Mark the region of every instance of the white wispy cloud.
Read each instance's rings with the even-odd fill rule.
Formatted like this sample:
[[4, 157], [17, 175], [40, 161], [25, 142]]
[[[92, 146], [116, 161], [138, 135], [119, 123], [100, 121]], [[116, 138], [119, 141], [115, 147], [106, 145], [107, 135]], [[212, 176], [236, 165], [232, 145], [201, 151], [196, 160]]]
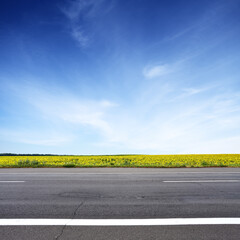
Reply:
[[78, 21], [80, 17], [81, 18], [90, 18], [95, 17], [98, 12], [99, 12], [102, 5], [107, 0], [97, 0], [99, 1], [93, 0], [68, 0], [70, 1], [66, 1], [66, 5], [61, 7], [62, 12], [71, 20], [74, 21]]
[[210, 87], [196, 87], [186, 88], [180, 89], [180, 93], [177, 94], [173, 97], [169, 99], [170, 102], [179, 101], [182, 99], [191, 97], [195, 95], [201, 94], [212, 89], [212, 86], [208, 86]]
[[165, 64], [163, 65], [158, 65], [152, 66], [148, 66], [143, 69], [143, 73], [144, 77], [150, 79], [158, 77], [163, 76], [171, 72], [171, 70], [169, 66]]
[[66, 123], [78, 125], [83, 125], [83, 126], [95, 128], [95, 130], [100, 131], [104, 133], [110, 131], [110, 127], [105, 119], [105, 114], [111, 105], [112, 104], [107, 105], [105, 101], [94, 101], [90, 100], [84, 101], [78, 99], [66, 100], [62, 101], [56, 98], [50, 102], [48, 100], [48, 104], [47, 108], [46, 105], [38, 102], [35, 106], [36, 106], [41, 110], [44, 115], [50, 118], [55, 118], [63, 121]]
[[158, 78], [172, 74], [182, 70], [183, 68], [184, 70], [184, 66], [188, 60], [189, 56], [185, 56], [184, 58], [181, 58], [173, 62], [167, 63], [156, 63], [148, 64], [143, 68], [142, 72], [143, 76], [147, 79], [151, 79]]
[[[101, 145], [120, 146], [124, 149], [135, 149], [136, 152], [149, 153], [149, 152], [156, 153], [229, 153], [238, 151], [237, 145], [240, 139], [240, 132], [239, 128], [240, 122], [240, 109], [238, 108], [240, 100], [237, 95], [227, 94], [214, 94], [191, 102], [191, 98], [196, 94], [205, 94], [204, 90], [196, 89], [188, 89], [189, 98], [185, 100], [184, 97], [177, 102], [165, 102], [165, 107], [161, 102], [153, 106], [147, 102], [143, 103], [139, 106], [130, 107], [125, 112], [121, 112], [121, 121], [116, 118], [110, 119], [109, 123], [113, 131], [111, 133]], [[228, 145], [232, 142], [232, 146]]]
[[79, 43], [81, 47], [85, 47], [89, 45], [90, 39], [94, 34], [94, 28], [88, 29], [89, 28], [85, 25], [91, 25], [91, 22], [95, 20], [98, 17], [103, 15], [110, 10], [113, 5], [112, 4], [112, 0], [107, 1], [105, 0], [97, 0], [99, 1], [91, 0], [71, 0], [66, 2], [66, 4], [60, 7], [61, 12], [64, 14], [67, 20], [67, 25], [70, 30], [70, 33], [73, 38]]
[[89, 126], [99, 129], [101, 131], [108, 131], [109, 127], [107, 123], [104, 119], [106, 111], [112, 107], [116, 105], [110, 101], [104, 100], [100, 100], [82, 99], [67, 93], [63, 93], [60, 95], [56, 94], [52, 95], [51, 93], [40, 90], [34, 90], [30, 88], [28, 91], [27, 99], [30, 104], [37, 108], [42, 113], [44, 117], [54, 120], [58, 119], [67, 123], [73, 124], [77, 124]]
[[87, 36], [81, 28], [82, 27], [72, 27], [71, 32], [72, 37], [81, 45], [79, 46], [85, 47], [87, 46], [89, 42], [89, 38]]
[[43, 145], [59, 145], [62, 143], [71, 141], [81, 133], [81, 128], [91, 131], [104, 136], [109, 135], [112, 131], [109, 124], [106, 120], [106, 116], [109, 110], [117, 106], [115, 103], [105, 99], [96, 100], [90, 99], [83, 99], [73, 95], [62, 89], [58, 88], [58, 93], [55, 88], [46, 90], [46, 88], [42, 86], [31, 84], [16, 84], [10, 86], [11, 91], [25, 106], [30, 106], [37, 116], [40, 122], [46, 122], [54, 128], [49, 132], [47, 131], [50, 127], [41, 126], [41, 128], [45, 129], [47, 134], [42, 134], [41, 132], [33, 130], [33, 133], [27, 130], [26, 131], [22, 130], [10, 131], [6, 129], [5, 138], [7, 135], [14, 136], [10, 138], [22, 142]]

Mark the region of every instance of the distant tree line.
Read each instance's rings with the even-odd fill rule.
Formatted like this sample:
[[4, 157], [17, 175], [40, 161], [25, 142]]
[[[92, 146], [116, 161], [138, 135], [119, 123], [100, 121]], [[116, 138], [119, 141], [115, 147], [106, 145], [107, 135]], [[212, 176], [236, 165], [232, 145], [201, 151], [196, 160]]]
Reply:
[[[71, 154], [72, 155], [66, 154], [24, 154], [8, 153], [0, 153], [0, 156], [128, 156], [133, 155], [131, 156], [137, 155], [141, 155], [143, 154], [109, 154], [101, 155], [103, 154], [97, 155], [93, 155], [95, 154], [91, 155], [92, 154], [88, 155], [83, 155], [79, 154], [81, 155]], [[145, 154], [143, 155], [148, 155], [149, 154]]]
[[[56, 154], [23, 154], [9, 153], [0, 153], [0, 156], [60, 156]], [[66, 155], [60, 155], [63, 156], [68, 156]]]

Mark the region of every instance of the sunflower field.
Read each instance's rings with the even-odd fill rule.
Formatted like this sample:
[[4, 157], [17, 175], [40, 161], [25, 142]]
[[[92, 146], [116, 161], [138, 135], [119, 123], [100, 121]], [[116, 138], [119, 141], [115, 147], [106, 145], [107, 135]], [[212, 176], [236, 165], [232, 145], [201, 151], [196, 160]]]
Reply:
[[188, 167], [240, 167], [240, 154], [189, 154], [187, 155], [110, 155], [102, 156], [104, 155], [78, 156], [74, 155], [70, 156], [60, 156], [62, 155], [54, 156], [46, 156], [48, 155], [40, 156], [18, 156], [0, 156], [0, 168], [9, 167], [19, 167], [17, 168], [26, 167], [152, 167], [165, 168]]

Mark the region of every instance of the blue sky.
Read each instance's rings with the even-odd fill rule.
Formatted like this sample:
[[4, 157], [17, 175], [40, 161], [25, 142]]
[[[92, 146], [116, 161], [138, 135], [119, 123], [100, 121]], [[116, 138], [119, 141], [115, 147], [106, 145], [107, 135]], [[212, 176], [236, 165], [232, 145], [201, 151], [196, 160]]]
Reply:
[[202, 153], [239, 153], [240, 135], [240, 0], [199, 1], [179, 0], [166, 1], [152, 0], [21, 0], [2, 0], [0, 6], [0, 152], [29, 153], [86, 154], [144, 153], [149, 154]]

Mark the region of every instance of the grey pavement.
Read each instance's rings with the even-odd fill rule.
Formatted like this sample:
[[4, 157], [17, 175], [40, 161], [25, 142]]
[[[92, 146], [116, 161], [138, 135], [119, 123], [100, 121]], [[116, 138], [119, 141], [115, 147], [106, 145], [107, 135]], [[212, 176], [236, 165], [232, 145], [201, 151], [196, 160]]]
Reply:
[[[240, 168], [192, 168], [170, 169], [104, 168], [66, 169], [60, 168], [58, 169], [0, 169], [0, 218], [80, 218], [84, 219], [121, 218], [200, 218], [223, 217], [240, 217]], [[235, 239], [239, 239], [240, 233], [240, 225], [223, 225], [199, 226], [161, 226], [123, 227], [73, 227], [51, 226], [0, 226], [0, 239], [102, 239]], [[22, 182], [10, 182], [12, 181], [24, 181]]]

